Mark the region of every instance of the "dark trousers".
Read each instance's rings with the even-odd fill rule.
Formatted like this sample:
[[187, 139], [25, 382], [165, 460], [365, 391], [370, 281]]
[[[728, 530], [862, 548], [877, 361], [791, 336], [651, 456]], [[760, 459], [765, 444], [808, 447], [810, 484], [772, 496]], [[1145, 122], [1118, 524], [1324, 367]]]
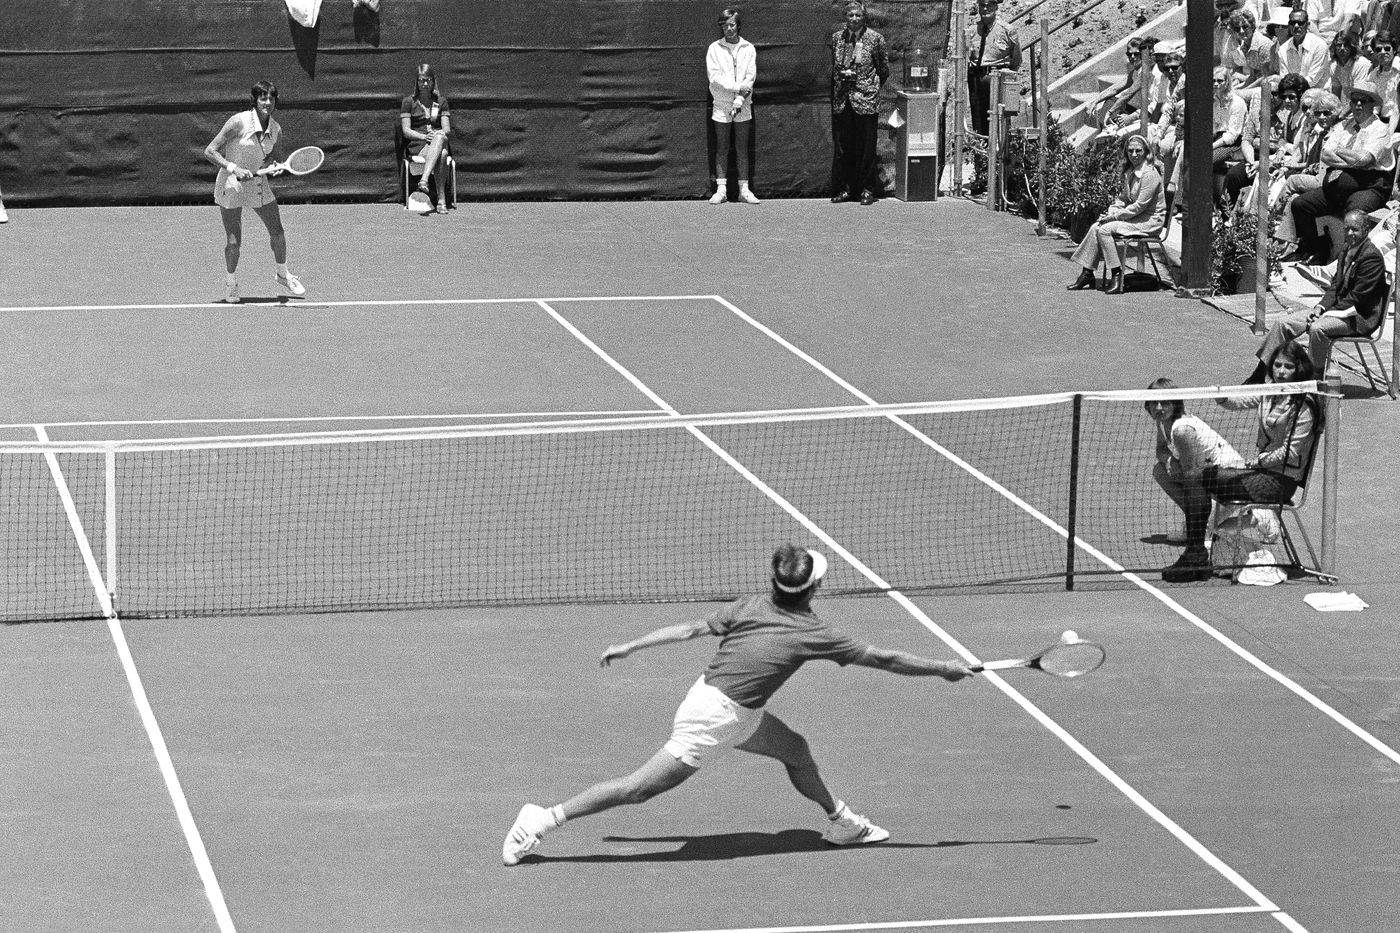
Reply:
[[970, 64], [968, 68], [969, 105], [971, 126], [976, 133], [986, 137], [989, 133], [989, 114], [991, 98], [991, 69]]
[[878, 114], [857, 114], [847, 103], [839, 113], [832, 114], [832, 130], [834, 153], [832, 174], [834, 193], [848, 192], [855, 196], [867, 191], [878, 192], [877, 126]]
[[1343, 170], [1336, 177], [1326, 181], [1319, 189], [1302, 193], [1293, 199], [1291, 206], [1300, 253], [1317, 256], [1325, 254], [1330, 258], [1332, 250], [1331, 245], [1318, 230], [1317, 218], [1327, 215], [1343, 216], [1346, 212], [1355, 209], [1370, 213], [1385, 204], [1389, 173], [1381, 171], [1357, 171]]
[[1188, 490], [1184, 507], [1188, 547], [1203, 547], [1213, 500], [1246, 500], [1260, 502], [1290, 502], [1298, 483], [1279, 474], [1254, 469], [1208, 466], [1203, 470], [1200, 486]]
[[714, 171], [717, 179], [729, 177], [728, 166], [731, 148], [735, 156], [735, 165], [738, 179], [746, 181], [750, 178], [749, 156], [750, 146], [750, 136], [753, 126], [752, 119], [741, 122], [725, 122], [713, 121], [716, 137]]

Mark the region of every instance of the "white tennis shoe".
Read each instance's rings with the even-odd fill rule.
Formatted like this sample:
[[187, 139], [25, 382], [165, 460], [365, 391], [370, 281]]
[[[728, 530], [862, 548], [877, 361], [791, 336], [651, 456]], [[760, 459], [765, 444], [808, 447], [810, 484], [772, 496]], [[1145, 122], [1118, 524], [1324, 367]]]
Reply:
[[890, 839], [890, 835], [888, 831], [874, 824], [867, 817], [854, 813], [841, 801], [838, 810], [838, 814], [821, 837], [829, 844], [842, 846], [875, 843]]
[[502, 860], [504, 865], [511, 866], [518, 864], [525, 856], [535, 851], [541, 843], [542, 837], [550, 826], [549, 813], [545, 808], [532, 804], [526, 804], [521, 809], [514, 823], [505, 838], [502, 850]]
[[727, 196], [727, 192], [724, 187], [721, 186], [709, 199], [709, 204], [716, 205], [726, 203], [728, 199]]
[[759, 204], [760, 200], [753, 193], [747, 185], [740, 187], [738, 195], [739, 200], [747, 204]]
[[299, 278], [289, 272], [286, 276], [279, 274], [276, 277], [277, 283], [294, 296], [305, 296], [306, 290]]
[[228, 282], [226, 289], [226, 294], [224, 300], [225, 303], [236, 304], [240, 302], [239, 288], [237, 282]]

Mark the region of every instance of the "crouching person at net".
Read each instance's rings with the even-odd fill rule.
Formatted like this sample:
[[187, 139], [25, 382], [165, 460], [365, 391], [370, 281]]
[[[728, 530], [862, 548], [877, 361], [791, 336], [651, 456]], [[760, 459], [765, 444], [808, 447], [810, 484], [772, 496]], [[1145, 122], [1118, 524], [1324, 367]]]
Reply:
[[[1144, 402], [1144, 408], [1156, 424], [1156, 463], [1153, 470], [1153, 478], [1185, 515], [1190, 517], [1193, 509], [1204, 509], [1209, 523], [1211, 500], [1202, 482], [1203, 471], [1208, 467], [1244, 467], [1245, 461], [1230, 443], [1201, 418], [1186, 414], [1185, 403], [1179, 399]], [[1167, 533], [1167, 543], [1186, 544], [1190, 537], [1184, 524], [1181, 530]], [[1160, 378], [1148, 385], [1151, 390], [1167, 390], [1179, 388], [1171, 379]]]
[[1149, 158], [1149, 144], [1144, 136], [1135, 134], [1126, 139], [1123, 145], [1124, 161], [1121, 173], [1122, 188], [1118, 197], [1089, 229], [1071, 259], [1082, 267], [1078, 276], [1068, 287], [1069, 291], [1095, 287], [1095, 268], [1101, 259], [1105, 266], [1105, 292], [1120, 295], [1124, 289], [1122, 263], [1114, 236], [1126, 234], [1158, 235], [1164, 227], [1166, 214], [1162, 176]]
[[797, 791], [821, 807], [827, 819], [823, 840], [834, 845], [876, 843], [889, 839], [889, 833], [832, 796], [803, 737], [765, 708], [770, 698], [806, 661], [829, 660], [843, 666], [853, 664], [911, 676], [937, 676], [955, 682], [973, 673], [962, 662], [931, 660], [900, 651], [870, 646], [831, 629], [810, 607], [828, 564], [821, 553], [784, 544], [772, 555], [771, 592], [742, 598], [704, 618], [661, 628], [632, 641], [608, 647], [600, 659], [603, 667], [645, 648], [714, 635], [722, 640], [705, 673], [695, 681], [676, 712], [671, 737], [647, 762], [627, 776], [599, 783], [552, 807], [525, 804], [503, 841], [503, 864], [513, 865], [538, 848], [544, 835], [568, 821], [626, 804], [639, 804], [680, 785], [707, 763], [733, 748], [780, 761]]
[[[1307, 477], [1321, 423], [1316, 401], [1310, 395], [1291, 395], [1226, 397], [1218, 400], [1221, 406], [1231, 410], [1258, 409], [1257, 455], [1242, 467], [1208, 466], [1201, 471], [1200, 484], [1206, 495], [1189, 494], [1186, 509], [1186, 549], [1176, 562], [1162, 571], [1162, 580], [1174, 583], [1207, 580], [1214, 574], [1205, 539], [1213, 500], [1287, 503]], [[1310, 382], [1316, 377], [1308, 354], [1294, 342], [1283, 345], [1271, 362], [1270, 381], [1275, 383]]]
[[1382, 325], [1386, 311], [1388, 287], [1384, 260], [1379, 250], [1368, 238], [1375, 222], [1362, 210], [1350, 210], [1344, 217], [1344, 242], [1333, 277], [1319, 304], [1309, 311], [1295, 311], [1272, 325], [1256, 354], [1259, 360], [1255, 370], [1246, 380], [1246, 384], [1263, 383], [1269, 368], [1267, 364], [1284, 345], [1297, 341], [1306, 343], [1313, 372], [1324, 373], [1334, 340], [1343, 337], [1369, 335]]

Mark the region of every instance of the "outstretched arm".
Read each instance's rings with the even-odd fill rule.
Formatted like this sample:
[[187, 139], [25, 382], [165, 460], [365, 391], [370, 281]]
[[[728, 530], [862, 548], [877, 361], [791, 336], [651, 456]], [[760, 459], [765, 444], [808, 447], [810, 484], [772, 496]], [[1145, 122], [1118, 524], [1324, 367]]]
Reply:
[[871, 646], [867, 649], [862, 657], [853, 662], [860, 665], [908, 676], [937, 676], [952, 682], [971, 675], [972, 671], [963, 663], [956, 661], [941, 661], [925, 658], [902, 651]]
[[696, 621], [676, 624], [660, 628], [648, 634], [626, 643], [610, 645], [601, 657], [600, 664], [605, 667], [610, 665], [613, 661], [622, 659], [643, 648], [686, 641], [712, 633], [705, 619]]

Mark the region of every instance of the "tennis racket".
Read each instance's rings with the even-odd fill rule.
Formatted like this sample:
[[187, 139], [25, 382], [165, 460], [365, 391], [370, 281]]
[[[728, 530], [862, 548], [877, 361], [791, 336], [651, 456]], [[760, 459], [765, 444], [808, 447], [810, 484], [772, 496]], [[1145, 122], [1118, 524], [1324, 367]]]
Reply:
[[1057, 642], [1032, 657], [993, 661], [973, 666], [969, 669], [975, 673], [1016, 668], [1028, 668], [1067, 679], [1081, 676], [1096, 670], [1104, 663], [1107, 654], [1100, 645], [1082, 640], [1072, 631], [1066, 631]]
[[259, 169], [256, 174], [261, 175], [269, 175], [279, 173], [284, 171], [294, 175], [306, 175], [318, 169], [323, 163], [325, 159], [325, 153], [321, 148], [314, 146], [305, 146], [295, 150], [282, 162], [272, 164]]

